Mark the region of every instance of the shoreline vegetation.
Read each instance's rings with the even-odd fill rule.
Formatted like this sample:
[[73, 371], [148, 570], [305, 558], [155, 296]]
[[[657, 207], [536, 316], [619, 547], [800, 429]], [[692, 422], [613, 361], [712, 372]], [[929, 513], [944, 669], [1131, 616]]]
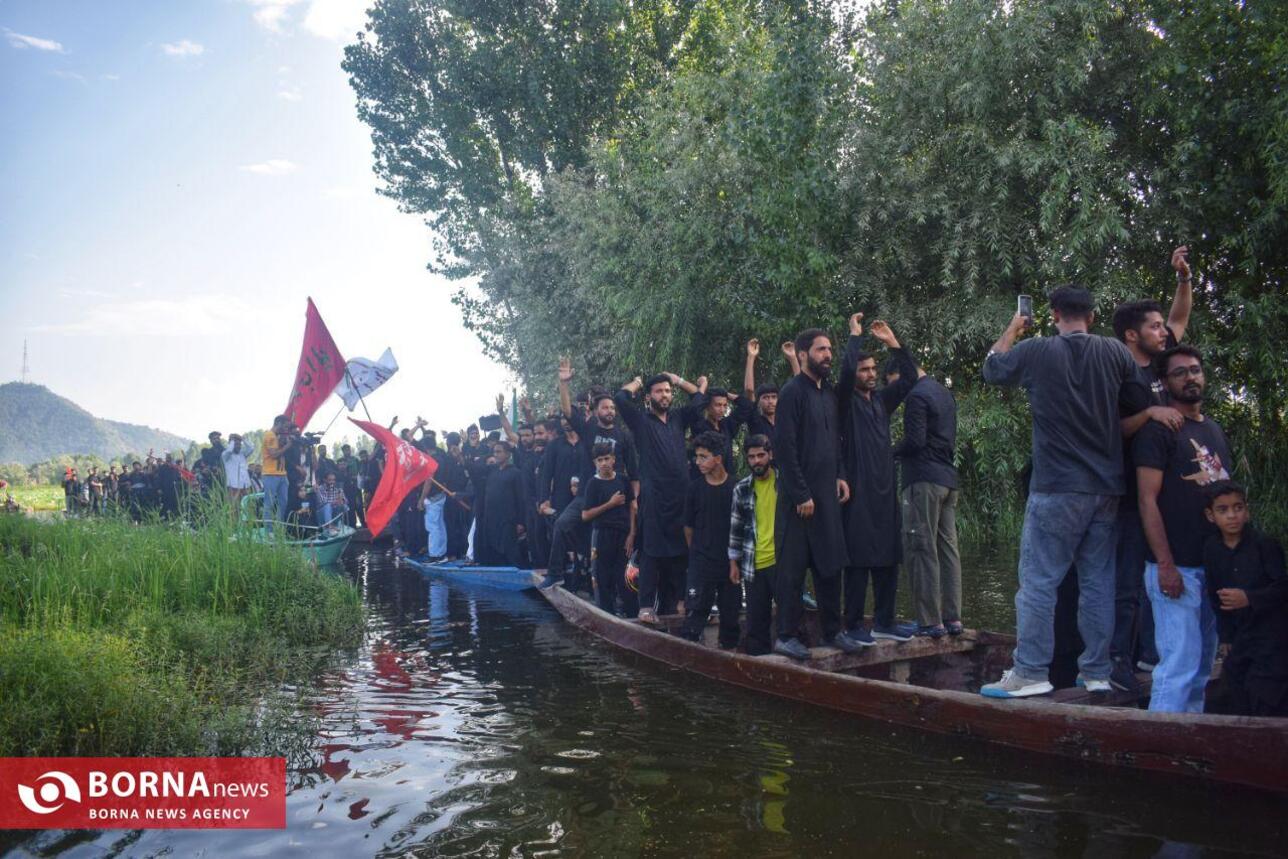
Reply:
[[312, 677], [342, 650], [359, 645], [365, 621], [359, 592], [348, 580], [314, 569], [301, 554], [289, 548], [237, 539], [225, 504], [211, 502], [194, 512], [204, 523], [196, 530], [154, 521], [137, 526], [121, 518], [43, 519], [17, 515], [0, 516], [0, 756], [140, 756], [282, 754], [295, 758], [310, 725], [299, 705]]

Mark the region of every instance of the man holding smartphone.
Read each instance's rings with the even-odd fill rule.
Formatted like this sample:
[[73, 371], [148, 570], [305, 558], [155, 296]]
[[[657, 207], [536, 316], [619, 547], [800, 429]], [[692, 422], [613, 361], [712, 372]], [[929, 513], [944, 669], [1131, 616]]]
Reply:
[[1085, 645], [1079, 660], [1079, 683], [1092, 692], [1110, 690], [1109, 642], [1114, 624], [1114, 558], [1118, 504], [1124, 490], [1122, 439], [1118, 411], [1120, 389], [1135, 373], [1134, 361], [1123, 343], [1088, 333], [1095, 314], [1091, 295], [1086, 289], [1071, 285], [1055, 288], [1050, 297], [1051, 316], [1060, 335], [1015, 342], [1031, 321], [1018, 312], [985, 358], [983, 377], [990, 384], [1025, 387], [1033, 416], [1033, 470], [1021, 541], [1017, 611], [1017, 641], [1012, 668], [980, 691], [987, 697], [1014, 698], [1045, 694], [1054, 690], [1047, 676], [1054, 651], [1054, 616], [1057, 588], [1075, 563], [1081, 592], [1078, 623]]

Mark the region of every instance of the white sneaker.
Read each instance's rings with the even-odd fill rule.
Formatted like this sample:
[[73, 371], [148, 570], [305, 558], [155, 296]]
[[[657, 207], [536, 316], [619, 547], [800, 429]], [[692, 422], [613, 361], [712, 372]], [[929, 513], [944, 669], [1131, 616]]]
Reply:
[[999, 681], [981, 687], [980, 694], [986, 697], [1007, 699], [1033, 696], [1047, 694], [1053, 692], [1053, 687], [1048, 680], [1039, 681], [1031, 680], [1017, 676], [1013, 670], [1006, 670]]
[[1106, 693], [1112, 691], [1112, 686], [1109, 680], [1105, 679], [1089, 679], [1079, 675], [1076, 680], [1076, 685], [1083, 688], [1088, 692], [1093, 693]]
[[1156, 664], [1142, 659], [1138, 661], [1136, 666], [1138, 670], [1145, 672], [1152, 672], [1156, 669]]

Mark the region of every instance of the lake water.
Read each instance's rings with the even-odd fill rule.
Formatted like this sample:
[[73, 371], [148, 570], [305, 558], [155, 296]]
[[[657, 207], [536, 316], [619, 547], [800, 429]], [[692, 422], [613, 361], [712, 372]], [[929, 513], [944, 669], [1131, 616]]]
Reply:
[[[44, 833], [13, 851], [13, 855], [106, 856], [685, 856], [969, 856], [1156, 857], [1288, 856], [1288, 803], [1261, 795], [1187, 786], [903, 731], [719, 685], [618, 653], [568, 625], [535, 594], [508, 595], [432, 582], [377, 553], [357, 552], [346, 558], [346, 571], [364, 592], [373, 620], [364, 647], [325, 678], [314, 706], [323, 727], [314, 747], [315, 766], [291, 774], [287, 831]], [[1009, 629], [1014, 576], [1010, 562], [975, 559], [967, 564], [967, 622]]]

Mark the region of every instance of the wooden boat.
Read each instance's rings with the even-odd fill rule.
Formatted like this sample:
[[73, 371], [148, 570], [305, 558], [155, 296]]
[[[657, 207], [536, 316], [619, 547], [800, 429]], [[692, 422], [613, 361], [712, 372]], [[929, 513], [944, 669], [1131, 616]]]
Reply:
[[714, 647], [714, 638], [699, 645], [669, 633], [682, 622], [679, 616], [663, 617], [661, 629], [615, 616], [558, 587], [539, 591], [567, 621], [624, 650], [722, 682], [871, 719], [935, 733], [980, 740], [1031, 752], [1209, 782], [1241, 785], [1277, 792], [1288, 792], [1288, 720], [1199, 714], [1153, 714], [1139, 708], [1140, 702], [1122, 693], [1089, 694], [1077, 687], [1058, 690], [1051, 695], [1012, 701], [987, 699], [977, 693], [981, 683], [994, 681], [1010, 663], [1014, 637], [981, 631], [939, 639], [918, 638], [906, 643], [883, 641], [852, 656], [828, 647], [813, 648], [810, 662], [800, 664], [782, 656], [753, 656]]
[[534, 588], [536, 583], [533, 571], [509, 566], [504, 567], [471, 565], [459, 560], [430, 563], [424, 556], [402, 558], [403, 562], [416, 569], [424, 574], [449, 580], [456, 583], [510, 591], [519, 591]]
[[331, 566], [337, 563], [355, 534], [355, 529], [338, 521], [330, 523], [329, 527], [295, 526], [297, 530], [303, 530], [311, 535], [304, 539], [288, 539], [282, 536], [282, 524], [275, 523], [277, 530], [269, 531], [262, 520], [254, 520], [251, 514], [257, 504], [262, 504], [263, 493], [252, 493], [242, 498], [242, 521], [251, 525], [246, 532], [252, 540], [259, 542], [277, 542], [297, 550], [319, 567]]

